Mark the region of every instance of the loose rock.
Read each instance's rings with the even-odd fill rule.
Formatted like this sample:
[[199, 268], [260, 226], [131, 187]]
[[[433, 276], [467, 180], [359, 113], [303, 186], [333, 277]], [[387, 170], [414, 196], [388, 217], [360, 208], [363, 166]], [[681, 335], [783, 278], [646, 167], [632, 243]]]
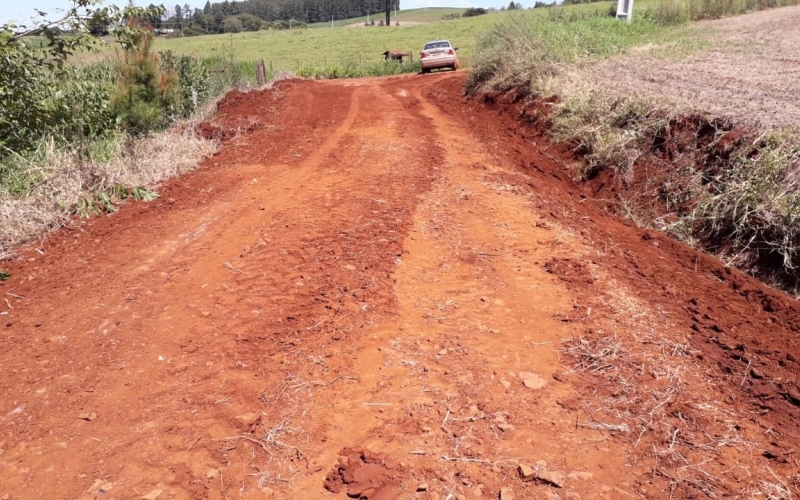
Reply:
[[566, 481], [566, 474], [561, 471], [543, 471], [538, 473], [537, 480], [555, 487], [562, 488]]
[[163, 492], [163, 490], [159, 489], [154, 489], [142, 497], [142, 500], [156, 500]]
[[426, 491], [429, 489], [429, 485], [425, 482], [418, 484], [416, 491], [421, 491], [419, 492]]
[[250, 426], [256, 423], [260, 420], [261, 416], [256, 413], [245, 413], [234, 418], [246, 426]]
[[505, 423], [501, 423], [496, 426], [502, 431], [505, 432], [510, 432], [514, 430], [516, 428], [511, 424]]
[[547, 385], [547, 380], [535, 373], [529, 372], [520, 372], [519, 377], [523, 383], [524, 386], [530, 389], [541, 389]]
[[216, 479], [219, 475], [219, 470], [217, 469], [209, 469], [206, 474], [206, 478], [210, 480], [212, 480]]
[[512, 488], [510, 487], [504, 487], [500, 490], [499, 499], [502, 500], [515, 500], [516, 496]]
[[78, 418], [82, 420], [91, 421], [95, 420], [97, 418], [97, 414], [94, 412], [87, 412], [79, 414]]
[[526, 480], [532, 480], [536, 478], [536, 471], [532, 467], [525, 465], [521, 464], [518, 468], [521, 479]]
[[589, 480], [593, 478], [593, 474], [591, 472], [575, 471], [568, 474], [567, 478], [571, 480], [576, 480], [585, 481]]

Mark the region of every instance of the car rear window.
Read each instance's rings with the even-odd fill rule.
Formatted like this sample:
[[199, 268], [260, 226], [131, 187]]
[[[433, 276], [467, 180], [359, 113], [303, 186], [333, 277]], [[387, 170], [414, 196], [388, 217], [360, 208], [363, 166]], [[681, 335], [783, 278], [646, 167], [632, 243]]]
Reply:
[[440, 41], [438, 42], [426, 43], [423, 50], [427, 50], [441, 48], [448, 48], [450, 47], [450, 43], [446, 41]]

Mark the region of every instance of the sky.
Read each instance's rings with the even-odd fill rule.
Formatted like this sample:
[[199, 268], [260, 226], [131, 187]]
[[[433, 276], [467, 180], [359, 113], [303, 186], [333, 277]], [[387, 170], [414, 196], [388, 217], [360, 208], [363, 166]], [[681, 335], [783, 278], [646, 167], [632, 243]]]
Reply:
[[[28, 21], [35, 16], [34, 7], [47, 13], [54, 17], [58, 9], [65, 10], [72, 7], [72, 2], [68, 0], [0, 0], [0, 25], [12, 19], [18, 24]], [[504, 4], [503, 0], [400, 0], [402, 9], [409, 9], [435, 6], [440, 7], [499, 7]], [[179, 0], [174, 2], [183, 5], [187, 3], [194, 8], [202, 8], [206, 0]], [[150, 3], [159, 4], [163, 2], [167, 6], [171, 1], [167, 2], [154, 0], [134, 1], [138, 5], [146, 5]], [[522, 4], [528, 7], [527, 3], [523, 0]], [[122, 5], [128, 2], [115, 2]], [[527, 0], [532, 4], [534, 0]], [[109, 4], [114, 2], [106, 2]]]

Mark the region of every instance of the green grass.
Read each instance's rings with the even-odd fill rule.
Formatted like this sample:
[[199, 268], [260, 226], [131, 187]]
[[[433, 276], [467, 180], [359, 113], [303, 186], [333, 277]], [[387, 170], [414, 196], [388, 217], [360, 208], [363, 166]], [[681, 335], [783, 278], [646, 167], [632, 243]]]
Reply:
[[607, 7], [606, 12], [555, 8], [547, 9], [547, 17], [530, 15], [526, 13], [512, 15], [497, 25], [481, 39], [467, 86], [467, 91], [474, 92], [490, 88], [501, 90], [516, 88], [535, 93], [539, 91], [538, 87], [559, 73], [561, 68], [587, 60], [601, 58], [619, 54], [634, 46], [679, 39], [682, 28], [659, 25], [641, 16], [630, 24], [619, 21], [609, 16]]
[[[393, 25], [398, 21], [401, 25], [407, 22], [416, 23], [428, 23], [441, 21], [442, 16], [449, 14], [461, 14], [465, 10], [461, 8], [437, 8], [399, 10], [397, 16], [392, 12], [391, 20]], [[362, 16], [356, 18], [337, 20], [333, 22], [334, 27], [345, 26], [353, 24], [362, 24], [367, 20], [367, 16]], [[331, 28], [331, 22], [321, 22], [308, 25], [309, 28]], [[374, 19], [377, 25], [379, 20], [385, 19], [383, 11], [369, 15], [369, 19]]]
[[[259, 32], [166, 39], [157, 39], [155, 50], [169, 50], [203, 57], [220, 57], [237, 61], [255, 61], [262, 58], [276, 71], [281, 70], [297, 71], [309, 67], [368, 65], [383, 61], [382, 52], [388, 49], [411, 51], [415, 58], [425, 42], [436, 39], [448, 39], [459, 48], [459, 55], [465, 65], [469, 65], [479, 37], [490, 31], [494, 25], [516, 14], [510, 11], [493, 14], [410, 26], [388, 27], [353, 28], [344, 26], [329, 28]], [[563, 10], [571, 12], [607, 12], [611, 2], [571, 6]], [[536, 18], [547, 18], [551, 9], [534, 9], [521, 14]], [[401, 11], [401, 15], [426, 15], [407, 11]], [[442, 12], [441, 8], [428, 10]]]

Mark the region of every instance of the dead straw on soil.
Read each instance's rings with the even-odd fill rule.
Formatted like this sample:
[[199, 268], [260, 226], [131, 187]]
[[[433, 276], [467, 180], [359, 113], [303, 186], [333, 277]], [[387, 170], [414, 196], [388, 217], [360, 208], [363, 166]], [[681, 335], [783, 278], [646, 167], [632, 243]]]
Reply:
[[584, 395], [582, 411], [590, 417], [578, 426], [614, 433], [644, 454], [644, 458], [629, 457], [629, 464], [668, 481], [671, 496], [686, 494], [686, 489], [698, 491], [712, 498], [724, 495], [727, 484], [739, 484], [752, 495], [759, 491], [768, 498], [794, 498], [786, 479], [764, 469], [759, 472], [750, 471], [746, 480], [735, 470], [724, 464], [725, 448], [735, 449], [737, 453], [752, 455], [768, 443], [753, 443], [753, 433], [746, 433], [741, 424], [748, 419], [723, 400], [716, 386], [721, 376], [714, 368], [697, 362], [696, 351], [690, 347], [687, 339], [677, 336], [667, 315], [645, 304], [630, 294], [623, 286], [593, 267], [596, 282], [608, 284], [598, 306], [607, 310], [613, 331], [591, 330], [584, 337], [566, 340], [561, 351], [573, 360], [573, 371], [592, 375], [599, 378], [604, 391]]
[[[70, 219], [82, 200], [90, 200], [98, 192], [112, 193], [116, 187], [153, 187], [164, 181], [197, 167], [201, 160], [216, 150], [216, 143], [197, 137], [191, 128], [174, 128], [142, 139], [118, 138], [115, 146], [117, 153], [107, 162], [100, 163], [84, 159], [75, 151], [58, 150], [52, 142], [46, 144], [45, 163], [48, 172], [42, 181], [23, 197], [0, 193], [0, 258], [8, 257], [14, 249], [21, 245], [43, 237], [51, 230], [70, 224]], [[43, 168], [31, 164], [31, 168]]]

